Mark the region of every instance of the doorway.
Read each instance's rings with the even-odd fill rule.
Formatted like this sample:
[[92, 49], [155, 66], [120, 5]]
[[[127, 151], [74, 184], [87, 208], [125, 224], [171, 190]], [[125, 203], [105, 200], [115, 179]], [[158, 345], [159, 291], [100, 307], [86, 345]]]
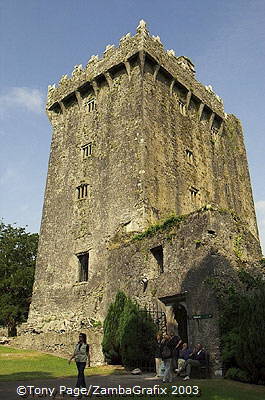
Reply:
[[[167, 315], [167, 319], [170, 330], [173, 328], [184, 342], [188, 343], [188, 337], [189, 339], [188, 330], [188, 317], [186, 305], [186, 293], [182, 293], [175, 295], [171, 296], [167, 296], [159, 299], [165, 306], [165, 311]], [[175, 325], [175, 330], [174, 328]]]
[[175, 303], [173, 307], [175, 318], [177, 322], [178, 326], [178, 333], [183, 342], [188, 343], [188, 338], [187, 319], [187, 311], [184, 305], [180, 302], [176, 303]]

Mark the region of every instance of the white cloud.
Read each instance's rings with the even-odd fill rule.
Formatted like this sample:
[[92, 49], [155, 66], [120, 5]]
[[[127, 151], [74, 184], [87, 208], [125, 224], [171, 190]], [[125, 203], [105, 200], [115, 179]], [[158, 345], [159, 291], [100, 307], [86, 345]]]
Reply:
[[25, 87], [12, 87], [5, 93], [2, 92], [0, 95], [0, 106], [2, 110], [2, 115], [4, 111], [12, 110], [15, 107], [20, 107], [25, 109], [31, 112], [38, 113], [42, 112], [44, 109], [44, 96], [42, 92], [38, 89], [33, 89]]
[[255, 202], [255, 206], [256, 210], [257, 220], [259, 231], [260, 238], [264, 256], [265, 254], [265, 201], [263, 200]]

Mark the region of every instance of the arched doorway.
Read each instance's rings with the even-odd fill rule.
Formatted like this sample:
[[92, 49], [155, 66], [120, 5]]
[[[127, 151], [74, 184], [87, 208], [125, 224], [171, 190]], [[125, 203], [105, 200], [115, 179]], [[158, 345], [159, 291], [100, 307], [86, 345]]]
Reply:
[[[159, 299], [164, 305], [167, 316], [169, 328], [178, 333], [180, 337], [184, 342], [188, 343], [189, 334], [188, 333], [188, 318], [186, 306], [186, 293], [182, 293], [175, 295], [171, 296], [167, 296]], [[175, 324], [175, 329], [173, 328]]]
[[173, 307], [175, 318], [177, 322], [178, 326], [178, 333], [180, 337], [184, 342], [188, 343], [188, 338], [187, 319], [187, 312], [185, 306], [180, 302], [176, 302]]

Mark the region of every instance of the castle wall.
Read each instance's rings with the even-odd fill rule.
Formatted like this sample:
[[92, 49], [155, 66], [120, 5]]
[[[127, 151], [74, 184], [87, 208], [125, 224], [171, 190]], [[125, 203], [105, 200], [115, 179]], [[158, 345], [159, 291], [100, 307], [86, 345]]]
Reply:
[[[55, 331], [47, 332], [43, 333], [23, 334], [23, 329], [17, 337], [12, 338], [9, 344], [13, 347], [38, 350], [51, 353], [56, 356], [60, 357], [62, 356], [68, 358], [73, 354], [74, 348], [77, 342], [80, 331], [63, 332], [59, 333]], [[96, 328], [88, 330], [84, 329], [81, 331], [87, 335], [87, 341], [90, 347], [90, 362], [91, 366], [101, 365], [104, 364], [104, 359], [101, 351], [102, 329]]]
[[[104, 272], [106, 256], [106, 240], [120, 229], [139, 230], [143, 225], [143, 212], [140, 167], [136, 167], [141, 163], [141, 145], [138, 136], [142, 129], [142, 88], [139, 67], [135, 64], [129, 82], [126, 71], [122, 71], [114, 77], [110, 87], [104, 81], [96, 97], [96, 110], [88, 111], [86, 98], [81, 99], [81, 104], [75, 103], [65, 107], [62, 114], [50, 117], [54, 128], [45, 199], [34, 289], [29, 321], [31, 324], [31, 316], [49, 319], [50, 315], [59, 314], [64, 321], [70, 313], [78, 313], [82, 316], [99, 317], [104, 281]], [[89, 250], [89, 280], [85, 282], [78, 282], [78, 262], [77, 255]], [[78, 200], [77, 187], [87, 183], [88, 197]], [[82, 145], [92, 143], [92, 153], [90, 157], [83, 157]], [[96, 93], [92, 93], [93, 99]]]
[[[214, 131], [215, 125], [214, 115], [210, 108], [208, 113], [199, 115], [199, 105], [195, 108], [192, 96], [188, 105], [187, 100], [189, 92], [180, 93], [175, 85], [170, 89], [171, 81], [169, 76], [165, 73], [159, 72], [154, 79], [155, 66], [146, 61], [144, 80], [144, 126], [146, 146], [145, 157], [145, 194], [150, 211], [151, 221], [173, 214], [182, 215], [197, 209], [206, 204], [212, 204], [221, 208], [233, 210], [246, 222], [251, 232], [257, 237], [257, 230], [253, 200], [241, 125], [233, 115], [217, 120], [216, 131]], [[193, 193], [194, 189], [198, 189], [198, 193]]]
[[[173, 305], [184, 304], [187, 311], [187, 324], [189, 345], [193, 346], [197, 343], [202, 343], [211, 355], [213, 369], [218, 371], [220, 367], [219, 340], [219, 312], [216, 298], [209, 281], [210, 278], [221, 279], [239, 284], [236, 273], [237, 269], [252, 267], [261, 254], [259, 243], [251, 233], [228, 212], [212, 211], [200, 211], [191, 214], [178, 224], [165, 230], [138, 240], [127, 240], [122, 237], [110, 243], [109, 248], [107, 279], [108, 284], [105, 289], [106, 299], [113, 300], [117, 291], [121, 290], [133, 298], [141, 305], [155, 304], [164, 312], [169, 303], [164, 300], [171, 297]], [[163, 272], [159, 269], [159, 265], [155, 261], [151, 250], [159, 246], [163, 248]], [[213, 317], [199, 320], [192, 319], [194, 315], [208, 315]], [[147, 278], [147, 287], [142, 284], [142, 278]]]
[[[109, 305], [117, 290], [123, 290], [140, 303], [156, 302], [164, 309], [175, 325], [169, 298], [182, 298], [188, 313], [188, 331], [190, 344], [201, 340], [215, 357], [217, 370], [219, 353], [218, 310], [214, 295], [206, 283], [207, 277], [222, 271], [230, 279], [234, 279], [236, 270], [240, 265], [246, 267], [261, 255], [241, 124], [233, 115], [225, 115], [221, 99], [210, 89], [195, 80], [193, 63], [185, 57], [176, 57], [172, 51], [165, 52], [159, 38], [151, 37], [144, 26], [139, 26], [135, 37], [126, 36], [121, 39], [119, 47], [108, 46], [102, 59], [92, 57], [85, 68], [76, 66], [70, 78], [63, 76], [57, 88], [49, 87], [47, 110], [53, 129], [53, 133], [32, 302], [27, 325], [23, 330], [40, 334], [39, 346], [45, 346], [45, 335], [59, 335], [56, 341], [64, 334], [86, 328], [92, 329], [104, 320]], [[152, 224], [157, 223], [172, 214], [186, 216], [180, 226], [140, 241], [132, 241], [133, 233], [142, 231]], [[160, 270], [150, 249], [163, 247], [164, 269]], [[213, 319], [198, 322], [191, 318], [196, 313], [213, 314]], [[83, 256], [88, 266], [88, 276], [81, 276]], [[148, 287], [144, 290], [140, 282], [143, 277], [148, 277]], [[235, 249], [240, 241], [240, 260]], [[201, 211], [205, 207], [216, 211]], [[36, 336], [31, 346], [39, 341]]]

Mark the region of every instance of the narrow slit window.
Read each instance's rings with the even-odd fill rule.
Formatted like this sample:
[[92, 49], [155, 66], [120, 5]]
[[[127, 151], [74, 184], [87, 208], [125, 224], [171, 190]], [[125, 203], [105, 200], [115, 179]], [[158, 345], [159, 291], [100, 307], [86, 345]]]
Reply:
[[184, 102], [182, 100], [178, 99], [177, 101], [178, 101], [179, 110], [182, 115], [186, 116], [186, 106]]
[[197, 188], [193, 187], [192, 187], [188, 190], [190, 190], [191, 200], [194, 201], [199, 197], [199, 190]]
[[82, 146], [81, 150], [82, 148], [82, 154], [83, 158], [86, 158], [91, 156], [92, 154], [92, 143], [89, 143], [87, 144], [83, 146]]
[[96, 101], [94, 97], [93, 99], [89, 100], [86, 104], [88, 111], [91, 112], [95, 110], [96, 108]]
[[83, 199], [88, 197], [88, 184], [83, 184], [77, 187], [77, 198], [79, 199]]
[[212, 125], [211, 128], [212, 133], [215, 135], [217, 135], [219, 130], [216, 126]]
[[193, 164], [193, 152], [188, 149], [186, 149], [186, 159], [188, 163]]
[[163, 252], [163, 248], [161, 245], [156, 247], [150, 250], [156, 262], [158, 269], [158, 271], [160, 274], [164, 272], [164, 261]]
[[79, 281], [81, 282], [88, 281], [89, 265], [89, 252], [85, 253], [77, 255], [78, 260], [79, 264]]

